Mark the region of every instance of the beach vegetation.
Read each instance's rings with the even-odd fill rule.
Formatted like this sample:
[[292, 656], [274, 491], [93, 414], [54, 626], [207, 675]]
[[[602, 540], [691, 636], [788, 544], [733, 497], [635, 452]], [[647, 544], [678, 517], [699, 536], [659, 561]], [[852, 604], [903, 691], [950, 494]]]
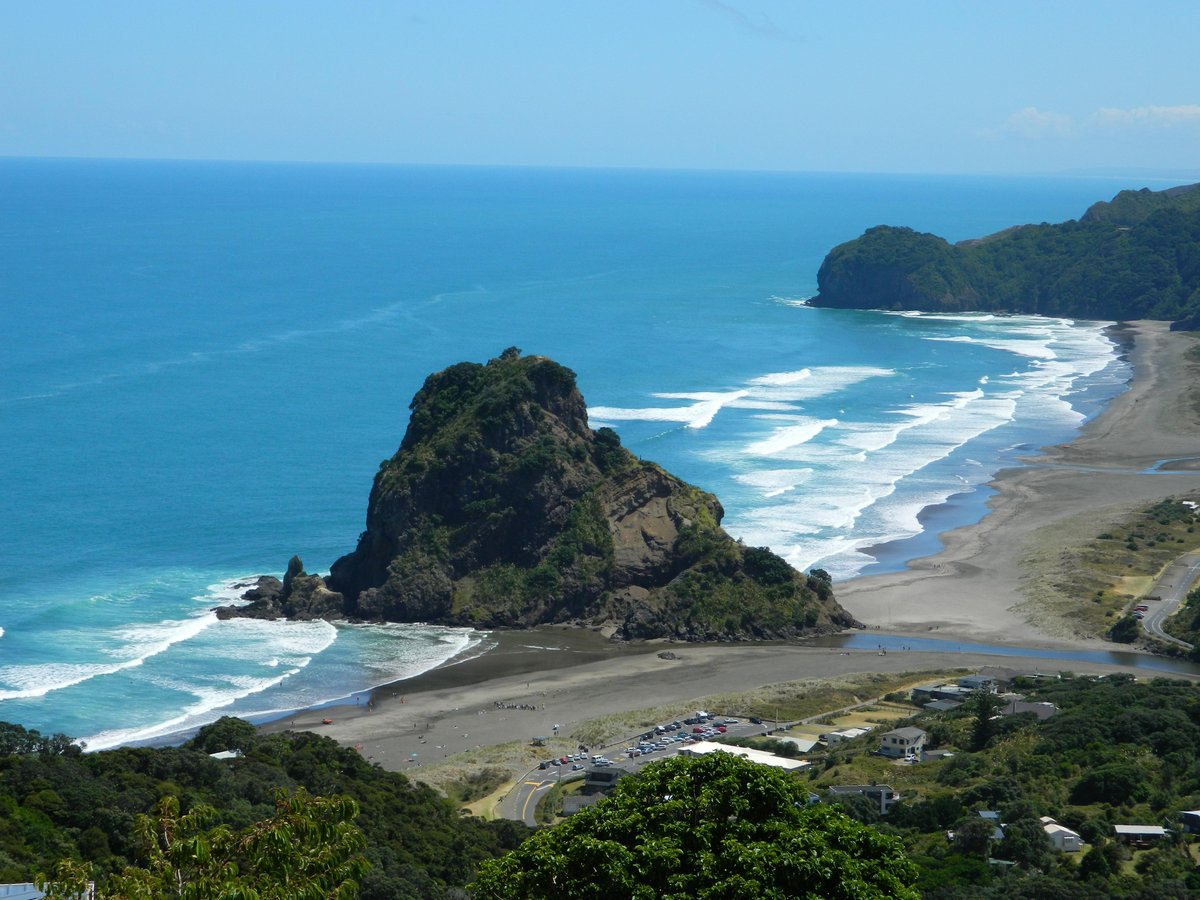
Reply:
[[[1134, 604], [1148, 593], [1156, 577], [1182, 553], [1200, 548], [1200, 540], [1195, 531], [1197, 511], [1187, 504], [1198, 499], [1190, 494], [1182, 497], [1169, 497], [1139, 510], [1112, 512], [1108, 527], [1095, 536], [1095, 514], [1077, 523], [1060, 523], [1039, 532], [1029, 544], [1033, 549], [1024, 558], [1026, 584], [1031, 601], [1022, 609], [1051, 632], [1065, 630], [1082, 637], [1104, 637], [1127, 644], [1144, 638], [1136, 619], [1127, 620]], [[1167, 621], [1167, 630], [1188, 641], [1187, 619], [1179, 615]]]

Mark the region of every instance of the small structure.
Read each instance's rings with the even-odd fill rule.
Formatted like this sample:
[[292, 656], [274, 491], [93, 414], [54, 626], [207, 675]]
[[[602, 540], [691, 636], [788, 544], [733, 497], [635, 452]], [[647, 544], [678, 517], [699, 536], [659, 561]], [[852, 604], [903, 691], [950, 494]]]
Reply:
[[[38, 890], [34, 883], [5, 883], [0, 885], [0, 900], [42, 900], [45, 896], [44, 892]], [[94, 884], [89, 882], [86, 889], [83, 893], [72, 895], [73, 900], [95, 900], [96, 895]]]
[[912, 688], [911, 694], [912, 702], [917, 705], [923, 705], [934, 700], [950, 700], [965, 701], [971, 693], [971, 690], [963, 688], [956, 684], [927, 684]]
[[991, 838], [992, 841], [1002, 841], [1005, 837], [999, 811], [991, 810], [981, 810], [977, 812], [979, 816], [990, 823], [993, 827]]
[[1052, 702], [1029, 702], [1022, 699], [1013, 699], [1008, 701], [997, 712], [1002, 716], [1009, 716], [1021, 713], [1033, 713], [1041, 722], [1057, 714], [1059, 710]]
[[700, 756], [720, 752], [740, 757], [756, 763], [794, 773], [811, 765], [808, 761], [792, 759], [755, 749], [735, 746], [706, 741], [701, 741], [681, 748], [679, 752], [681, 756]]
[[1200, 810], [1194, 810], [1190, 811], [1185, 811], [1180, 814], [1181, 821], [1186, 832], [1190, 834], [1200, 834]]
[[861, 737], [870, 732], [871, 728], [856, 727], [820, 734], [819, 740], [829, 746]]
[[1044, 816], [1039, 819], [1055, 850], [1059, 852], [1078, 852], [1082, 849], [1083, 839], [1077, 832], [1059, 824], [1052, 817]]
[[887, 732], [880, 736], [880, 745], [879, 752], [886, 757], [899, 759], [920, 760], [927, 738], [927, 733], [921, 729], [913, 727], [903, 727]]
[[984, 690], [993, 693], [997, 692], [1000, 686], [1000, 680], [991, 676], [986, 675], [982, 674], [963, 676], [957, 680], [957, 685], [969, 691]]
[[924, 709], [931, 711], [940, 712], [948, 711], [959, 708], [963, 705], [963, 701], [943, 699], [944, 700], [935, 700], [924, 704]]
[[805, 753], [811, 752], [818, 742], [814, 739], [776, 735], [774, 739], [791, 744], [796, 748], [798, 752]]
[[244, 754], [240, 749], [236, 749], [232, 750], [228, 750], [212, 753], [209, 754], [210, 758], [221, 760], [236, 759], [242, 758]]
[[622, 778], [631, 774], [628, 770], [617, 767], [599, 767], [587, 769], [582, 790], [586, 793], [602, 793], [609, 790]]
[[1123, 842], [1130, 845], [1140, 847], [1150, 846], [1167, 836], [1167, 830], [1164, 826], [1133, 824], [1124, 825], [1119, 824], [1113, 826], [1116, 837]]
[[829, 787], [827, 793], [833, 801], [845, 796], [859, 795], [878, 802], [881, 815], [886, 815], [891, 805], [901, 799], [900, 795], [888, 785], [842, 785]]

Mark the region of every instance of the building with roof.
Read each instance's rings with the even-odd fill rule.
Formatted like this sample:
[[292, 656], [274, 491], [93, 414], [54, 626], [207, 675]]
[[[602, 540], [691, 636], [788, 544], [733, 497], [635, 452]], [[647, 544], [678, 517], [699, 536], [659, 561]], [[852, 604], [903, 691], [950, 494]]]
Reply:
[[824, 733], [819, 735], [819, 740], [829, 746], [861, 737], [869, 733], [871, 729], [864, 727], [855, 727]]
[[998, 678], [988, 675], [980, 674], [963, 676], [957, 680], [957, 685], [969, 691], [984, 690], [995, 693], [999, 689], [1001, 682]]
[[900, 799], [900, 794], [888, 785], [841, 785], [827, 788], [827, 795], [832, 801], [847, 796], [863, 796], [878, 803], [881, 815], [886, 815], [891, 805]]
[[1040, 818], [1043, 828], [1055, 850], [1059, 852], [1079, 852], [1082, 848], [1083, 841], [1079, 833], [1059, 824], [1052, 817], [1044, 816]]
[[1189, 811], [1185, 811], [1180, 814], [1180, 818], [1186, 832], [1190, 834], [1200, 834], [1200, 810], [1193, 810]]
[[791, 759], [756, 749], [729, 745], [706, 741], [701, 741], [682, 747], [679, 752], [682, 756], [700, 756], [716, 752], [721, 752], [740, 757], [753, 762], [790, 772], [795, 772], [808, 767], [810, 763], [804, 760]]
[[998, 709], [998, 714], [1002, 716], [1009, 716], [1024, 713], [1033, 713], [1041, 722], [1057, 714], [1058, 708], [1052, 703], [1044, 701], [1040, 702], [1031, 702], [1014, 698], [1006, 701], [1004, 706]]
[[1148, 846], [1157, 842], [1168, 835], [1167, 829], [1163, 826], [1135, 824], [1118, 824], [1113, 826], [1114, 832], [1118, 840], [1134, 846]]
[[920, 760], [927, 738], [927, 733], [921, 729], [913, 727], [902, 727], [885, 733], [880, 736], [880, 745], [879, 752], [883, 755], [890, 758], [916, 760]]
[[798, 752], [805, 753], [811, 752], [819, 742], [815, 739], [794, 737], [781, 735], [775, 735], [774, 738], [779, 741], [788, 743], [794, 746]]

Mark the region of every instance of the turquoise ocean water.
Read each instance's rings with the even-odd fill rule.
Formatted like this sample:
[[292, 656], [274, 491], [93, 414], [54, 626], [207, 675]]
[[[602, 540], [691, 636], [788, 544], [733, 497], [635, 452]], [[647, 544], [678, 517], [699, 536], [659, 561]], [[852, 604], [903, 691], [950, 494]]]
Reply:
[[137, 162], [0, 160], [0, 719], [85, 738], [93, 748], [153, 738], [227, 714], [261, 714], [321, 703], [487, 648], [486, 636], [455, 628], [215, 621], [210, 608], [236, 595], [236, 579], [281, 570], [294, 552], [319, 572], [356, 543], [374, 471], [404, 435], [408, 402], [426, 374], [462, 359], [483, 361], [510, 345], [553, 357], [577, 372], [595, 424], [613, 425], [630, 448], [721, 497], [731, 534], [842, 578], [895, 566], [938, 547], [934, 530], [980, 517], [990, 475], [1033, 447], [1066, 440], [1122, 386], [1129, 373], [1101, 323], [980, 316], [926, 316], [806, 309], [824, 252], [876, 223], [905, 224], [961, 240], [1021, 222], [1061, 221], [1130, 184], [1098, 179], [1013, 179]]

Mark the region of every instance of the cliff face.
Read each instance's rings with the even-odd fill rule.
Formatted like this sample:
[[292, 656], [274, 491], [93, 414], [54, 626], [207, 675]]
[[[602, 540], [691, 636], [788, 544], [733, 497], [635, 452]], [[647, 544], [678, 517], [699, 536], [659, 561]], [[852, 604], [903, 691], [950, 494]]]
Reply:
[[976, 310], [1057, 315], [1097, 319], [1193, 319], [1200, 314], [1200, 185], [1160, 191], [1123, 191], [1110, 202], [1095, 203], [1079, 221], [1014, 227], [987, 237], [952, 245], [938, 236], [883, 225], [829, 251], [818, 273], [819, 294], [810, 301], [814, 306], [951, 311]]
[[370, 496], [366, 527], [354, 552], [338, 560], [320, 590], [301, 572], [274, 602], [285, 603], [300, 589], [301, 609], [313, 609], [339, 595], [343, 614], [365, 620], [416, 621], [485, 627], [575, 623], [613, 626], [618, 635], [630, 638], [673, 636], [689, 639], [782, 638], [858, 624], [833, 600], [827, 578], [801, 575], [768, 551], [740, 546], [719, 527], [723, 511], [717, 499], [624, 450], [612, 430], [591, 431], [573, 373], [547, 358], [522, 356], [513, 348], [485, 365], [461, 363], [429, 377], [412, 402], [412, 420], [398, 452], [380, 466]]

